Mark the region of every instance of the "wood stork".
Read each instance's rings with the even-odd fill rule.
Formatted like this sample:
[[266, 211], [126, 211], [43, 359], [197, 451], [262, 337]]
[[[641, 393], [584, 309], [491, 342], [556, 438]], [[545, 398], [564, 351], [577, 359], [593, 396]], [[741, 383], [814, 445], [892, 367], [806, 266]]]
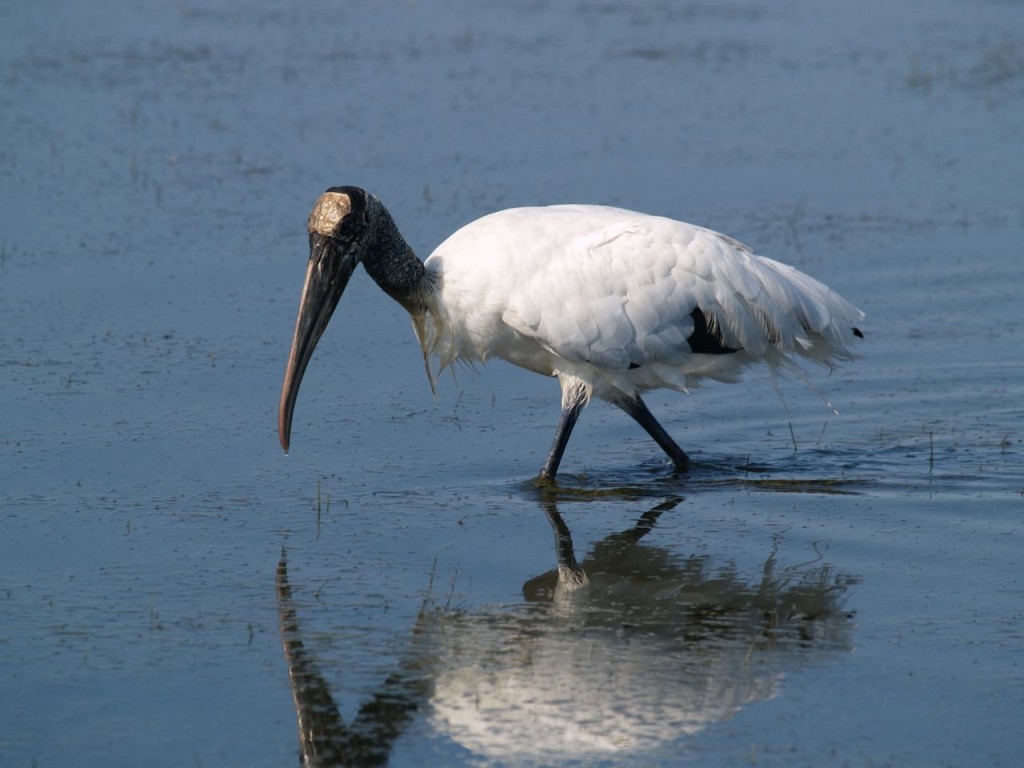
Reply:
[[518, 208], [492, 213], [456, 231], [422, 263], [402, 237], [391, 215], [376, 197], [355, 186], [330, 187], [319, 197], [308, 219], [310, 254], [279, 406], [279, 438], [287, 452], [294, 408], [303, 373], [357, 264], [361, 262], [375, 282], [410, 313], [432, 389], [439, 373], [454, 361], [477, 362], [496, 357], [544, 375], [557, 377], [561, 386], [561, 418], [540, 478], [553, 481], [573, 427], [585, 405], [595, 396], [617, 405], [641, 425], [680, 470], [688, 465], [688, 457], [653, 416], [640, 397], [644, 391], [662, 387], [682, 391], [706, 378], [735, 382], [744, 367], [760, 361], [772, 367], [792, 367], [799, 357], [828, 365], [853, 357], [849, 347], [865, 314], [828, 287], [792, 267], [757, 255], [733, 238], [694, 225], [611, 207], [584, 205]]

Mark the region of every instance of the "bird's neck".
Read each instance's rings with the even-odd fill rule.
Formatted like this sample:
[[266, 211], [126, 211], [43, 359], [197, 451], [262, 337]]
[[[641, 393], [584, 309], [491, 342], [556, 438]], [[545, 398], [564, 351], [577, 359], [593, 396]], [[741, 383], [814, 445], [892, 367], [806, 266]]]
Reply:
[[[438, 282], [426, 269], [402, 236], [389, 213], [377, 199], [367, 195], [367, 215], [368, 233], [362, 261], [367, 272], [378, 285], [410, 313], [416, 334], [422, 348], [425, 368], [432, 391], [436, 384], [436, 375], [431, 368], [430, 357], [446, 336], [446, 324], [437, 311]], [[456, 353], [449, 352], [441, 362], [438, 373], [451, 362]], [[449, 349], [453, 346], [449, 341], [444, 348]]]
[[412, 314], [422, 313], [426, 307], [426, 301], [432, 286], [431, 282], [425, 275], [425, 267], [402, 236], [388, 211], [376, 200], [371, 198], [368, 202], [368, 237], [362, 261], [367, 272], [382, 289]]

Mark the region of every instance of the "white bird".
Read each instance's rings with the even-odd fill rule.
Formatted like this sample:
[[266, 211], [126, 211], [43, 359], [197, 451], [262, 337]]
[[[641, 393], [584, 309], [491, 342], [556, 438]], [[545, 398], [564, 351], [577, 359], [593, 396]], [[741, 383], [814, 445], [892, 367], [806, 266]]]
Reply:
[[330, 187], [317, 201], [308, 219], [310, 256], [279, 406], [279, 438], [288, 451], [293, 412], [302, 375], [357, 264], [361, 262], [375, 282], [410, 313], [433, 389], [438, 374], [456, 360], [472, 363], [498, 358], [543, 375], [557, 377], [561, 386], [561, 418], [540, 478], [553, 481], [577, 417], [594, 396], [619, 406], [645, 429], [679, 469], [686, 469], [688, 457], [645, 406], [640, 393], [661, 387], [684, 391], [706, 378], [735, 382], [744, 367], [761, 361], [773, 368], [793, 366], [799, 357], [828, 365], [854, 357], [849, 347], [865, 314], [825, 285], [787, 265], [759, 256], [729, 236], [682, 222], [611, 207], [584, 205], [516, 208], [490, 214], [456, 231], [423, 263], [416, 257], [380, 200], [358, 187]]

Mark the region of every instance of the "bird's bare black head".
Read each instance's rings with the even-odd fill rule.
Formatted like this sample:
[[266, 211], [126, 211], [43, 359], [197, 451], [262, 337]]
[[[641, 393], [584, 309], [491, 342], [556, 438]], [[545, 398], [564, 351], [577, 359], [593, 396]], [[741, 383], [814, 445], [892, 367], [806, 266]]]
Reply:
[[343, 248], [357, 247], [367, 230], [367, 193], [360, 188], [347, 186], [329, 188], [317, 199], [306, 223], [312, 246], [314, 237], [328, 238], [335, 241], [337, 246]]

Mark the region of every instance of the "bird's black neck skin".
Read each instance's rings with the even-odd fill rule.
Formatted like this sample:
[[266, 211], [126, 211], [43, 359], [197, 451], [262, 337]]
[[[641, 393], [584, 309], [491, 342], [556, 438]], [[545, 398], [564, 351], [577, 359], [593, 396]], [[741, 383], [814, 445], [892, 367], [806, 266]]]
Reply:
[[366, 271], [383, 290], [411, 313], [422, 313], [426, 308], [425, 299], [432, 285], [425, 275], [424, 266], [404, 239], [387, 209], [373, 195], [366, 195], [366, 221], [367, 231], [365, 235], [362, 259]]

